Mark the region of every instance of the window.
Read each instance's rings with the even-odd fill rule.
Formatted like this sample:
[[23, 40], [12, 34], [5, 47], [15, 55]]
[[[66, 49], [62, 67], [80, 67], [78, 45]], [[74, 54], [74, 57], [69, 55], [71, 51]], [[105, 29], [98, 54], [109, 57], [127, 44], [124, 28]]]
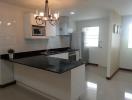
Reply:
[[128, 39], [128, 48], [132, 48], [132, 24], [129, 24], [129, 28]]
[[98, 47], [99, 37], [99, 26], [95, 26], [97, 27], [87, 27], [83, 28], [84, 36], [84, 46], [87, 47]]

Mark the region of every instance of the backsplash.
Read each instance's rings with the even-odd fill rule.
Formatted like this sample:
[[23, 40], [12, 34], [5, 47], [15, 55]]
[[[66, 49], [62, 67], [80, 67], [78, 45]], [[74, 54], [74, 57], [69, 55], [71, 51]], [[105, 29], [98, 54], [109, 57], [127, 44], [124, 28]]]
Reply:
[[20, 52], [29, 51], [38, 50], [55, 48], [68, 47], [69, 47], [69, 37], [61, 36], [62, 37], [58, 36], [52, 37], [48, 39], [42, 40], [43, 39], [33, 40], [26, 40], [23, 28], [23, 20], [24, 12], [28, 11], [32, 11], [31, 10], [17, 7], [2, 3], [0, 3], [0, 13], [1, 11], [0, 20], [0, 54], [7, 53], [7, 51], [10, 47], [11, 48], [15, 49], [16, 52]]

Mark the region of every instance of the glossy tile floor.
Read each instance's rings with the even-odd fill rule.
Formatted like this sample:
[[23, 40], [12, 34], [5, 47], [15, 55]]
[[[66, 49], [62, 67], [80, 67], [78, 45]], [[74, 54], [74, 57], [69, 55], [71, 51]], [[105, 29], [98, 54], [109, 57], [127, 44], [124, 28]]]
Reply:
[[[132, 100], [132, 72], [120, 71], [118, 73], [115, 77], [111, 80], [110, 81], [105, 79], [106, 73], [106, 68], [96, 67], [91, 66], [87, 66], [86, 69], [86, 81], [87, 79], [86, 86], [86, 91], [81, 100]], [[39, 95], [24, 88], [17, 85], [13, 85], [6, 88], [0, 89], [0, 100], [49, 100]]]
[[4, 88], [1, 89], [0, 87], [0, 100], [50, 100], [48, 99], [47, 99], [39, 95], [24, 88], [20, 86], [16, 85], [14, 85]]
[[84, 95], [82, 100], [132, 100], [132, 72], [123, 71], [119, 71], [112, 80], [106, 80], [105, 78], [106, 74], [106, 70], [107, 69], [98, 67], [93, 67], [87, 66], [86, 69], [87, 70], [86, 77], [87, 78], [86, 89], [85, 95]]

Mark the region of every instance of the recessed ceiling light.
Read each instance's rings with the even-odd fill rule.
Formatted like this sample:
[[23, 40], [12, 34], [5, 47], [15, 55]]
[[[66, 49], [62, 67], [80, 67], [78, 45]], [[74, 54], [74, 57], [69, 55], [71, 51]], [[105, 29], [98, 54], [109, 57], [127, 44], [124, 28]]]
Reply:
[[9, 22], [8, 21], [7, 26], [11, 26], [11, 24], [13, 23]]
[[71, 10], [70, 14], [73, 15], [76, 13], [72, 11]]

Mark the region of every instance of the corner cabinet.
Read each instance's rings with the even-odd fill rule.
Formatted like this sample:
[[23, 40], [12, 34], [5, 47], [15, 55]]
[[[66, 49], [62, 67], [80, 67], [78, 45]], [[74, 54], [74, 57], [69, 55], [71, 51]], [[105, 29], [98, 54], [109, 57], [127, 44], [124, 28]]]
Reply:
[[48, 23], [47, 24], [47, 25], [44, 32], [43, 31], [43, 35], [37, 36], [33, 36], [33, 26], [40, 27], [46, 27], [43, 25], [37, 25], [36, 20], [35, 22], [34, 14], [32, 13], [26, 13], [24, 16], [24, 26], [25, 38], [28, 39], [47, 39], [52, 36], [56, 36], [56, 31], [57, 33], [56, 28], [56, 26], [53, 26]]
[[69, 35], [68, 28], [69, 30], [69, 17], [67, 16], [60, 16], [59, 20], [56, 27], [57, 29], [57, 34], [55, 35]]

